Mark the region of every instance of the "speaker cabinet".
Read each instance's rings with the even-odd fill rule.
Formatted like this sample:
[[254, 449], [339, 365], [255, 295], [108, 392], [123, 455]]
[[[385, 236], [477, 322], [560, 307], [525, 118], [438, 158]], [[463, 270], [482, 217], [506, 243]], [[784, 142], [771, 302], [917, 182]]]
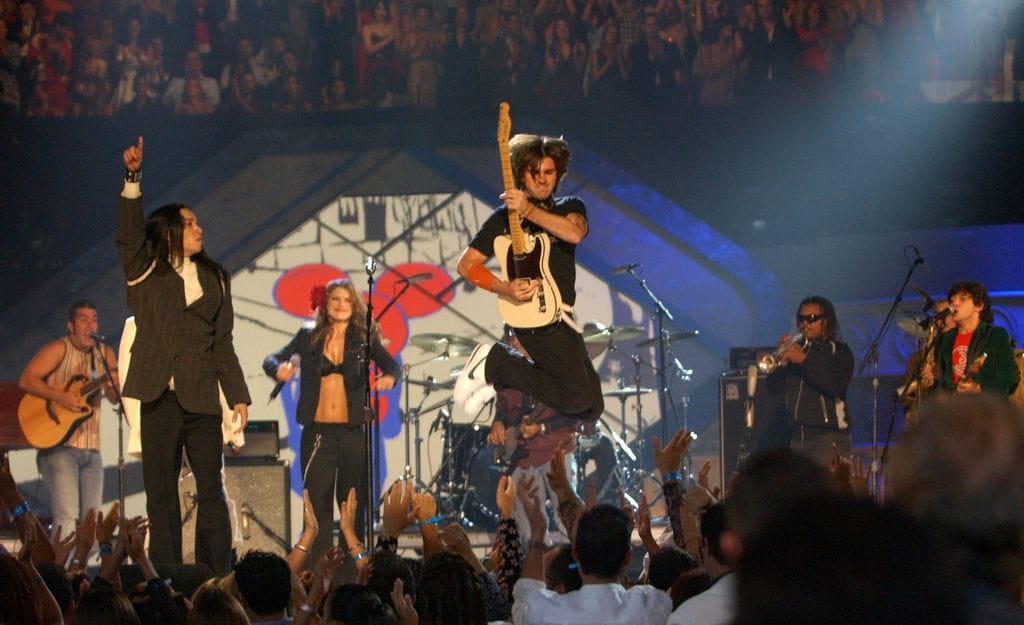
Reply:
[[[746, 429], [747, 375], [720, 377], [720, 447], [721, 485], [727, 484], [730, 476], [738, 468], [742, 447], [746, 441], [747, 434]], [[750, 434], [748, 453], [753, 453], [761, 450], [788, 445], [789, 435], [783, 410], [784, 398], [781, 392], [770, 392], [766, 383], [766, 376], [758, 374], [754, 400], [754, 426]]]
[[[236, 552], [240, 555], [251, 549], [273, 552], [286, 557], [291, 547], [291, 532], [289, 494], [290, 465], [288, 461], [273, 461], [242, 459], [230, 459], [223, 469]], [[190, 472], [179, 479], [179, 496], [181, 504], [182, 518], [183, 562], [195, 562], [194, 548], [196, 515], [195, 484], [194, 477]]]

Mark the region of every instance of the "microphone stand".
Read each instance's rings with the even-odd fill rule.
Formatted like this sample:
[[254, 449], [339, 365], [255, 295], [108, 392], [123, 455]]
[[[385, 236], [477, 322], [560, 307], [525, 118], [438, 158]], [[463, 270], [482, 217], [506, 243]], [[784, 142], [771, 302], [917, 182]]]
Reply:
[[[659, 389], [658, 397], [662, 428], [662, 438], [667, 441], [668, 435], [666, 400], [668, 382], [666, 373], [667, 365], [666, 357], [667, 351], [667, 333], [664, 329], [664, 320], [674, 321], [674, 317], [664, 304], [652, 291], [647, 285], [647, 281], [636, 272], [637, 267], [630, 267], [628, 271], [629, 275], [634, 278], [655, 305], [656, 330], [659, 338], [657, 345], [657, 373]], [[676, 421], [678, 426], [678, 417]]]
[[[872, 364], [872, 452], [871, 487], [876, 498], [880, 495], [879, 491], [880, 481], [880, 465], [878, 451], [878, 390], [879, 386], [878, 369], [878, 346], [892, 324], [896, 312], [904, 293], [917, 266], [925, 263], [924, 259], [919, 256], [911, 263], [903, 282], [872, 342], [869, 347], [856, 374], [858, 376], [862, 375], [868, 364]], [[895, 414], [894, 412], [890, 420], [894, 420]], [[893, 426], [890, 422], [890, 432]]]
[[119, 381], [115, 383], [112, 372], [109, 370], [102, 347], [104, 342], [94, 339], [95, 346], [99, 348], [99, 360], [102, 364], [103, 374], [108, 376], [108, 380], [114, 391], [116, 402], [113, 408], [118, 418], [118, 499], [122, 516], [126, 513], [125, 502], [125, 462], [124, 439], [124, 424], [126, 417], [123, 408], [123, 398], [121, 394]]
[[374, 436], [377, 430], [371, 396], [370, 371], [370, 349], [374, 323], [372, 298], [373, 294], [374, 274], [378, 264], [373, 256], [368, 256], [364, 265], [367, 275], [368, 286], [366, 323], [363, 361], [364, 391], [364, 422], [366, 426], [365, 441], [367, 463], [366, 472], [366, 489], [363, 499], [366, 503], [365, 518], [366, 523], [364, 544], [369, 549], [374, 548], [374, 524], [376, 496], [374, 490], [376, 471]]
[[[369, 288], [367, 311], [367, 319], [373, 319], [378, 325], [384, 315], [411, 286], [410, 282], [405, 281], [402, 288], [394, 297], [389, 300], [377, 316], [373, 317], [372, 299], [373, 273], [376, 269], [376, 261], [372, 256], [367, 258], [365, 267], [367, 271]], [[381, 451], [382, 447], [380, 429], [379, 424], [373, 427], [373, 441], [368, 450], [368, 459], [371, 448], [374, 455], [374, 466], [381, 466]], [[367, 393], [370, 393], [368, 364], [370, 357], [369, 347], [372, 334], [368, 326], [365, 349], [365, 357], [367, 364], [364, 368], [366, 379]], [[380, 487], [378, 471], [374, 471], [369, 477], [371, 481], [367, 495], [383, 494]], [[374, 416], [379, 411], [379, 391], [375, 389], [371, 392], [373, 397], [372, 405]], [[370, 521], [379, 521], [379, 510], [378, 506], [373, 506]], [[368, 413], [367, 419], [375, 421]], [[408, 434], [406, 443], [408, 448]]]

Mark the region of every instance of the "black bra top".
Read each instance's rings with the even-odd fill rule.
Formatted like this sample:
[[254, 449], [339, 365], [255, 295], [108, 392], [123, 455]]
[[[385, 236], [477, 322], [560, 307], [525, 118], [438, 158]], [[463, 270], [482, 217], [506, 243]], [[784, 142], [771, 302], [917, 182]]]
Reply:
[[320, 376], [323, 377], [335, 373], [343, 375], [342, 367], [344, 362], [334, 363], [325, 357], [321, 359], [320, 371]]

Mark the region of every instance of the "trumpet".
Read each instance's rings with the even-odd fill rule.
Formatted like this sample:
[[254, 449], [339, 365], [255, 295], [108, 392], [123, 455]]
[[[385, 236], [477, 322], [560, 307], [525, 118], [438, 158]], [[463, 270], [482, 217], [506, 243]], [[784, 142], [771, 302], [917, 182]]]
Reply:
[[791, 337], [789, 341], [774, 352], [770, 354], [762, 354], [757, 359], [757, 367], [759, 372], [767, 374], [771, 372], [783, 363], [782, 356], [790, 347], [803, 341], [804, 337], [802, 332], [796, 331]]

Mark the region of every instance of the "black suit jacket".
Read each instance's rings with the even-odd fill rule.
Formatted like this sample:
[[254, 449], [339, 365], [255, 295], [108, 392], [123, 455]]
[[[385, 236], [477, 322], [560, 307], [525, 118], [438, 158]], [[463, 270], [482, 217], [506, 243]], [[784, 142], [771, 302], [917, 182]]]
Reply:
[[[177, 400], [188, 413], [221, 414], [217, 385], [219, 381], [229, 405], [252, 402], [233, 345], [233, 316], [229, 281], [222, 282], [209, 268], [197, 264], [197, 273], [204, 295], [186, 307], [183, 280], [166, 262], [156, 262], [155, 253], [146, 240], [141, 200], [121, 197], [115, 241], [127, 282], [127, 303], [135, 318], [137, 333], [131, 352], [131, 366], [123, 386], [124, 395], [144, 402], [156, 400], [164, 391], [173, 375]], [[153, 271], [143, 279], [136, 281], [152, 267]]]

